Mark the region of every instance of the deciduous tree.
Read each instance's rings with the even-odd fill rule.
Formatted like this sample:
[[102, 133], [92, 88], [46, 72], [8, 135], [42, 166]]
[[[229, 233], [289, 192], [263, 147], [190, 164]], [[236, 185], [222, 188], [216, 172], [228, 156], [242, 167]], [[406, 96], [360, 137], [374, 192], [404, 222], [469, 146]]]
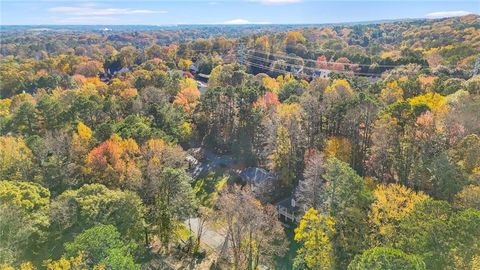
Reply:
[[311, 208], [319, 209], [323, 201], [322, 196], [324, 196], [325, 182], [323, 175], [325, 172], [325, 164], [323, 154], [314, 149], [310, 149], [306, 151], [305, 158], [305, 168], [303, 174], [303, 179], [299, 181], [298, 185], [296, 189], [295, 198], [302, 212]]
[[232, 191], [223, 193], [219, 199], [218, 206], [220, 211], [219, 215], [226, 224], [228, 247], [230, 253], [233, 259], [233, 269], [256, 269], [261, 265], [273, 265], [273, 261], [274, 257], [283, 255], [285, 251], [285, 235], [282, 227], [276, 216], [275, 211], [272, 206], [263, 206], [254, 196], [249, 190], [242, 190], [236, 187]]
[[50, 205], [50, 192], [45, 188], [38, 184], [28, 182], [6, 181], [0, 181], [0, 210], [2, 214], [0, 220], [0, 261], [3, 263], [18, 263], [26, 259], [33, 259], [39, 251], [39, 246], [45, 239], [50, 221], [48, 214]]
[[139, 186], [141, 182], [141, 172], [136, 163], [136, 159], [141, 150], [133, 139], [122, 139], [117, 135], [113, 135], [112, 137], [95, 148], [88, 154], [86, 165], [87, 173], [95, 180], [110, 187], [134, 188]]
[[64, 237], [68, 237], [68, 233], [78, 233], [88, 228], [97, 224], [109, 224], [114, 225], [121, 234], [122, 238], [139, 242], [143, 239], [143, 234], [144, 228], [142, 219], [145, 212], [145, 209], [138, 195], [130, 191], [111, 190], [100, 184], [83, 185], [80, 189], [66, 191], [59, 196], [53, 201], [51, 214], [52, 218], [52, 224], [51, 229], [53, 234], [59, 236], [61, 240]]
[[363, 179], [347, 164], [335, 158], [329, 158], [326, 163], [324, 177], [326, 184], [323, 198], [322, 207], [328, 213], [335, 216], [340, 216], [344, 210], [352, 206], [362, 206], [367, 200], [368, 202], [369, 195], [365, 188]]
[[335, 221], [331, 217], [319, 214], [317, 210], [310, 208], [304, 215], [295, 231], [295, 240], [301, 244], [301, 246], [298, 250], [295, 259], [294, 267], [297, 269], [326, 269], [324, 270], [334, 269], [335, 261], [332, 241], [335, 230]]
[[185, 112], [190, 113], [194, 110], [197, 104], [200, 97], [200, 91], [195, 87], [188, 87], [183, 89], [176, 95], [174, 100], [174, 104], [179, 104], [183, 108]]
[[415, 205], [428, 199], [428, 196], [421, 192], [418, 193], [406, 187], [399, 184], [391, 184], [387, 185], [378, 185], [373, 194], [373, 201], [369, 215], [369, 222], [374, 230], [372, 236], [374, 240], [374, 243], [379, 244], [385, 243], [385, 241], [394, 234], [395, 228], [406, 215], [413, 211]]
[[33, 156], [32, 152], [25, 142], [22, 138], [18, 138], [11, 136], [0, 136], [0, 149], [2, 149], [0, 152], [0, 179], [22, 180], [27, 179], [31, 179], [32, 175], [33, 163]]
[[472, 185], [468, 185], [463, 188], [460, 192], [455, 195], [454, 206], [457, 208], [462, 209], [466, 209], [470, 208], [475, 209], [480, 211], [480, 186]]
[[167, 251], [172, 240], [176, 238], [175, 232], [179, 223], [193, 214], [196, 208], [196, 204], [195, 195], [191, 186], [192, 179], [183, 169], [175, 169], [166, 167], [158, 174], [151, 171], [152, 185], [154, 198], [149, 210], [148, 218], [152, 223], [154, 232], [158, 234], [162, 243]]
[[374, 270], [387, 269], [410, 270], [425, 270], [426, 268], [425, 264], [419, 256], [409, 255], [400, 250], [391, 248], [381, 247], [377, 247], [364, 251], [361, 255], [357, 255], [352, 262], [348, 265], [348, 270], [357, 270], [370, 269]]
[[113, 225], [98, 225], [84, 231], [81, 234], [77, 235], [73, 241], [65, 244], [66, 257], [84, 256], [88, 266], [92, 268], [97, 265], [103, 264], [107, 269], [118, 270], [124, 269], [127, 270], [136, 270], [141, 269], [139, 265], [135, 264], [134, 259], [131, 253], [132, 246], [123, 242], [120, 234]]

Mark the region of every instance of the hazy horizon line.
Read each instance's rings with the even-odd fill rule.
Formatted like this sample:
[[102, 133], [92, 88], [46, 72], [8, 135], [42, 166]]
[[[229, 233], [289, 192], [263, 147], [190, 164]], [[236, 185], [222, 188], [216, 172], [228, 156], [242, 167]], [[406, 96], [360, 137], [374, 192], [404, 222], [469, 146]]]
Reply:
[[267, 22], [257, 23], [241, 23], [237, 24], [221, 23], [182, 23], [160, 24], [2, 24], [0, 21], [0, 26], [156, 26], [160, 27], [165, 26], [226, 26], [258, 26], [281, 25], [314, 25], [337, 24], [364, 23], [385, 22], [391, 22], [409, 20], [439, 20], [460, 17], [469, 16], [471, 15], [480, 16], [480, 15], [475, 13], [471, 13], [463, 16], [455, 16], [439, 18], [417, 17], [410, 17], [390, 19], [378, 19], [374, 20], [354, 21], [335, 22], [301, 23], [271, 23]]

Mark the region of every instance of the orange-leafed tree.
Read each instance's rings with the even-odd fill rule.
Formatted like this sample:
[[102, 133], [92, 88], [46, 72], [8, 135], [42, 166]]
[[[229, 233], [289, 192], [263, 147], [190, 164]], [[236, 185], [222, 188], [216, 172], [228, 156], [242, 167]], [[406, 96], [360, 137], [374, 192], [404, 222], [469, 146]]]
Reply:
[[189, 113], [193, 111], [193, 110], [196, 106], [200, 97], [200, 92], [197, 88], [193, 87], [187, 87], [180, 91], [176, 96], [174, 100], [174, 104], [177, 104], [182, 106], [185, 112]]
[[254, 107], [259, 108], [257, 107], [269, 109], [274, 108], [281, 103], [279, 102], [278, 98], [278, 96], [276, 93], [272, 92], [268, 92], [264, 95], [258, 98], [256, 102], [254, 103]]
[[133, 98], [137, 96], [138, 96], [138, 90], [134, 88], [128, 88], [124, 89], [119, 93], [122, 98], [126, 100]]
[[180, 146], [168, 143], [161, 139], [151, 139], [144, 143], [141, 149], [142, 155], [142, 167], [145, 177], [143, 185], [144, 191], [143, 197], [148, 201], [153, 198], [156, 189], [162, 172], [166, 167], [177, 168], [184, 168], [186, 164], [186, 154]]
[[325, 55], [321, 55], [317, 58], [316, 63], [317, 67], [321, 69], [328, 69], [328, 63], [327, 59]]
[[141, 172], [137, 165], [136, 160], [140, 152], [140, 150], [136, 142], [132, 139], [122, 139], [117, 135], [113, 135], [113, 136], [95, 148], [88, 154], [86, 162], [86, 173], [95, 181], [112, 188], [135, 188], [139, 186], [142, 177]]

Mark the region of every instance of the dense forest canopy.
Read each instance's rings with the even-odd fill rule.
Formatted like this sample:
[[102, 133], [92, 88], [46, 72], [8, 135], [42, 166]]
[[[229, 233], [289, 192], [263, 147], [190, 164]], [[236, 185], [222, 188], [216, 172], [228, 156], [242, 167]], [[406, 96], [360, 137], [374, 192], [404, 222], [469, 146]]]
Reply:
[[476, 14], [453, 18], [358, 24], [164, 27], [118, 26], [112, 30], [105, 27], [2, 27], [0, 35], [0, 269], [311, 269], [480, 269], [480, 18]]

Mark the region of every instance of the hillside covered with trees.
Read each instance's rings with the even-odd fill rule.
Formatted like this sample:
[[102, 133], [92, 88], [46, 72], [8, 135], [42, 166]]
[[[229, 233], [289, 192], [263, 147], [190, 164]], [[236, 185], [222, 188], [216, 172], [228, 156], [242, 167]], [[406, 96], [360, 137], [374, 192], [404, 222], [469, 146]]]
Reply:
[[200, 26], [189, 28], [96, 30], [74, 29], [31, 29], [27, 27], [1, 28], [0, 36], [0, 269], [30, 270], [127, 269], [432, 269], [480, 269], [480, 19], [479, 15], [431, 20], [410, 20], [372, 24], [281, 26]]

